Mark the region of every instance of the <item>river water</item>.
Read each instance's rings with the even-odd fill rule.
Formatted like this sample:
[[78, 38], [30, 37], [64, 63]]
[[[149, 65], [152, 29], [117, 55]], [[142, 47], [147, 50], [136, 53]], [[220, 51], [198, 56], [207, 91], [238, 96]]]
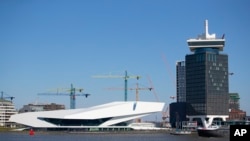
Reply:
[[62, 133], [54, 132], [36, 132], [34, 136], [30, 136], [28, 132], [0, 132], [0, 141], [229, 141], [229, 138], [212, 138], [200, 137], [196, 134], [195, 133], [191, 135], [172, 135], [168, 133], [157, 133], [153, 132], [133, 133], [132, 132], [128, 133], [76, 133], [60, 132]]

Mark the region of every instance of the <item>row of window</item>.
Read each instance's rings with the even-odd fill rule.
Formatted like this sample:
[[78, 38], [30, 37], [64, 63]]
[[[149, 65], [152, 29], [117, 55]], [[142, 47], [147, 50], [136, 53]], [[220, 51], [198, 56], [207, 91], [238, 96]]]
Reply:
[[111, 118], [96, 119], [90, 120], [92, 119], [60, 119], [46, 118], [42, 118], [40, 119], [56, 125], [61, 126], [97, 126], [111, 119]]

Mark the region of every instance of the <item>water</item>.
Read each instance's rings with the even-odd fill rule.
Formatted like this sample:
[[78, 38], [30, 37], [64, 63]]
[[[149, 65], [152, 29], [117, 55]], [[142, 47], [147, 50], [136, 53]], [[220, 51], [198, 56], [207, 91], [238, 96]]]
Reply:
[[142, 132], [144, 133], [71, 133], [63, 132], [59, 133], [53, 132], [36, 132], [35, 135], [31, 136], [26, 132], [0, 132], [0, 141], [229, 141], [229, 138], [210, 138], [200, 137], [195, 134], [193, 135], [172, 135], [168, 133]]

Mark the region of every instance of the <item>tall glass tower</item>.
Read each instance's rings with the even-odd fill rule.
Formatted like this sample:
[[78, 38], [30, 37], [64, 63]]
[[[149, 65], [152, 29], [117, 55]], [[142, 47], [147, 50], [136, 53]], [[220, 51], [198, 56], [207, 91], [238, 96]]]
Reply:
[[205, 33], [204, 33], [196, 38], [187, 40], [188, 45], [192, 54], [186, 55], [186, 102], [188, 103], [187, 114], [189, 118], [200, 118], [204, 126], [208, 126], [212, 123], [214, 119], [219, 120], [217, 119], [225, 120], [228, 116], [229, 105], [228, 102], [229, 94], [228, 77], [228, 55], [219, 53], [222, 52], [225, 44], [224, 35], [220, 38], [216, 38], [216, 34], [208, 34], [208, 22], [209, 21], [205, 20]]
[[185, 61], [177, 61], [176, 64], [176, 88], [177, 98], [177, 102], [186, 102], [186, 84], [185, 71], [186, 73], [185, 68]]

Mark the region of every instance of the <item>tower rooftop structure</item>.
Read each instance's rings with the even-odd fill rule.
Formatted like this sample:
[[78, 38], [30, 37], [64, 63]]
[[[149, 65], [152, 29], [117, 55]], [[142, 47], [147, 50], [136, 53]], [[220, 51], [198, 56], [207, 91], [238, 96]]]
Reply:
[[208, 20], [205, 20], [205, 33], [201, 34], [203, 35], [198, 35], [198, 37], [194, 39], [188, 39], [187, 42], [191, 52], [194, 52], [196, 49], [201, 48], [209, 48], [218, 49], [219, 51], [223, 51], [223, 50], [225, 43], [224, 35], [223, 34], [222, 38], [216, 38], [216, 34], [212, 33], [214, 34], [209, 34], [208, 29]]

